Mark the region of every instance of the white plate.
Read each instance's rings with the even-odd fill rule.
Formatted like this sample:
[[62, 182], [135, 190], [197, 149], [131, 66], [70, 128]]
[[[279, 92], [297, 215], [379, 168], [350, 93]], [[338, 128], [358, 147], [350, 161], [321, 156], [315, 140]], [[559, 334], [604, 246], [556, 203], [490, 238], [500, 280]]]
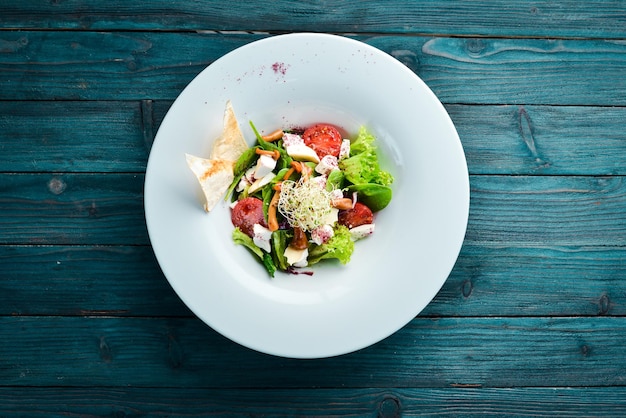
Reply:
[[[465, 157], [458, 135], [445, 109], [428, 87], [407, 67], [380, 50], [349, 38], [323, 34], [288, 34], [252, 42], [220, 58], [199, 74], [176, 99], [161, 125], [150, 154], [145, 181], [145, 208], [147, 225], [153, 249], [164, 274], [183, 302], [206, 324], [237, 343], [267, 354], [297, 358], [320, 358], [348, 353], [378, 342], [405, 326], [431, 301], [446, 280], [458, 256], [464, 238], [469, 208], [469, 182]], [[244, 134], [251, 145], [254, 140], [249, 121], [266, 133], [285, 126], [302, 126], [321, 121], [337, 124], [353, 134], [363, 124], [377, 136], [385, 168], [395, 176], [392, 203], [376, 216], [376, 233], [357, 243], [351, 262], [346, 266], [331, 264], [315, 266], [313, 276], [278, 274], [274, 280], [244, 247], [233, 244], [229, 207], [223, 202], [208, 215], [202, 208], [203, 200], [197, 181], [186, 165], [185, 152], [207, 157], [213, 140], [221, 134], [226, 100], [231, 100]]]

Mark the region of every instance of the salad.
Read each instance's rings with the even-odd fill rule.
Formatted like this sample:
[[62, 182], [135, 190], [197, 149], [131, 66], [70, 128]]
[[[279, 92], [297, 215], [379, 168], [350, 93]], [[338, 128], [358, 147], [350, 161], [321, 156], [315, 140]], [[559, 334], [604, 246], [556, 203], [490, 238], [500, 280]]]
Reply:
[[391, 185], [394, 179], [390, 173], [381, 169], [378, 158], [375, 138], [365, 127], [361, 127], [353, 140], [345, 139], [338, 128], [330, 124], [320, 123], [300, 129], [281, 129], [262, 136], [251, 121], [256, 138], [256, 144], [243, 151], [232, 167], [233, 178], [225, 197], [231, 199], [231, 219], [234, 226], [233, 241], [246, 247], [257, 256], [272, 277], [279, 271], [294, 273], [301, 272], [300, 268], [314, 265], [324, 260], [334, 259], [345, 265], [349, 262], [357, 241], [372, 234], [375, 228], [374, 214], [385, 208], [392, 199]]

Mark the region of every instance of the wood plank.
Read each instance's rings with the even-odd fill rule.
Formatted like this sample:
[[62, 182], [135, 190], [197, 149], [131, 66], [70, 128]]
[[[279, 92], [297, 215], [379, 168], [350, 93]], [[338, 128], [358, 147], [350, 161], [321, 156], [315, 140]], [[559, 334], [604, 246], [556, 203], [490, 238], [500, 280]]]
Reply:
[[[450, 104], [446, 107], [458, 131], [465, 150], [469, 171], [473, 174], [515, 174], [626, 175], [626, 107], [560, 106], [482, 106]], [[4, 152], [0, 172], [144, 172], [152, 141], [172, 101], [140, 101], [130, 101], [22, 101], [0, 102], [0, 147]]]
[[510, 176], [471, 176], [470, 181], [470, 210], [468, 227], [465, 239], [467, 243], [487, 243], [505, 246], [538, 247], [567, 246], [626, 246], [626, 183], [624, 177]]
[[0, 22], [1, 28], [40, 29], [152, 30], [175, 29], [183, 30], [290, 31], [367, 32], [505, 36], [594, 37], [623, 38], [626, 34], [622, 18], [626, 13], [624, 3], [593, 0], [583, 3], [572, 0], [554, 2], [543, 0], [515, 2], [474, 0], [468, 1], [440, 1], [418, 2], [407, 0], [381, 3], [338, 0], [330, 5], [322, 0], [297, 3], [285, 0], [257, 1], [253, 9], [245, 2], [222, 3], [218, 1], [198, 2], [188, 0], [172, 3], [164, 0], [154, 1], [141, 5], [120, 1], [101, 2], [96, 0], [76, 0], [36, 4], [18, 4], [9, 0], [1, 0], [0, 8], [4, 12]]
[[[466, 237], [466, 243], [487, 243], [505, 246], [530, 247], [579, 246], [626, 246], [626, 183], [622, 177], [551, 176], [470, 176], [471, 195], [469, 225]], [[0, 174], [0, 244], [147, 245], [148, 240], [143, 211], [143, 176], [138, 174], [63, 174]]]
[[191, 80], [209, 64], [237, 47], [262, 37], [261, 35], [228, 35], [181, 33], [107, 33], [62, 31], [58, 32], [12, 32], [0, 32], [0, 44], [7, 45], [6, 52], [0, 55], [0, 100], [126, 100], [163, 98], [174, 99]]
[[626, 315], [626, 283], [623, 279], [626, 274], [626, 248], [601, 246], [595, 247], [520, 247], [483, 243], [464, 245], [455, 267], [435, 299], [426, 308], [420, 316], [565, 316]]
[[144, 172], [152, 139], [147, 144], [143, 134], [142, 104], [138, 102], [44, 101], [12, 101], [0, 103], [0, 147], [3, 151], [2, 172], [36, 172], [43, 171], [66, 172]]
[[0, 287], [0, 315], [37, 315], [126, 316], [188, 316], [192, 315], [172, 290], [160, 269], [150, 247], [142, 246], [0, 246], [0, 269], [2, 280]]
[[349, 355], [317, 360], [300, 360], [280, 358], [257, 353], [232, 343], [195, 319], [66, 317], [0, 317], [0, 376], [3, 386], [123, 387], [127, 386], [197, 388], [369, 388], [518, 387], [523, 386], [556, 387], [623, 386], [626, 375], [626, 365], [623, 361], [623, 350], [626, 343], [626, 317], [560, 318], [473, 318], [415, 319], [394, 335], [371, 347]]
[[149, 243], [145, 222], [143, 207], [143, 175], [135, 174], [114, 174], [110, 175], [92, 174], [0, 174], [0, 244], [88, 244], [111, 245], [119, 244], [144, 245]]
[[601, 175], [626, 174], [626, 107], [558, 106], [518, 106], [514, 105], [494, 106], [448, 105], [446, 107], [456, 127], [463, 145], [470, 173], [478, 174]]
[[619, 41], [571, 41], [563, 40], [460, 38], [400, 38], [381, 36], [364, 39], [367, 43], [380, 49], [399, 59], [422, 78], [443, 103], [590, 105], [621, 105], [625, 104], [626, 80], [621, 76], [626, 70], [626, 44]]
[[[424, 317], [504, 316], [565, 316], [626, 315], [626, 248], [596, 247], [531, 248], [503, 246], [494, 246], [485, 243], [478, 245], [465, 245], [454, 269], [439, 293], [419, 316]], [[188, 317], [193, 316], [176, 295], [161, 272], [149, 247], [51, 246], [0, 246], [0, 315], [48, 315], [79, 316], [83, 315]], [[506, 295], [516, 294], [515, 299]]]
[[[393, 36], [364, 36], [358, 38], [396, 57], [422, 78], [444, 103], [589, 105], [612, 106], [626, 105], [626, 44], [619, 41], [473, 38], [440, 38]], [[0, 31], [0, 42], [9, 46], [0, 59], [0, 100], [40, 100], [44, 99], [83, 100], [172, 100], [206, 66], [229, 51], [266, 35], [248, 35], [193, 33], [149, 33], [145, 32], [103, 33], [90, 32]]]
[[495, 416], [572, 417], [590, 416], [617, 417], [626, 414], [626, 391], [625, 387], [602, 388], [441, 388], [416, 388], [360, 389], [345, 388], [331, 389], [240, 389], [236, 390], [160, 388], [44, 388], [0, 387], [0, 414], [5, 417], [21, 416], [54, 418], [71, 415], [82, 416], [222, 416], [269, 416], [278, 417], [307, 416], [324, 417], [347, 416], [372, 417], [424, 416]]

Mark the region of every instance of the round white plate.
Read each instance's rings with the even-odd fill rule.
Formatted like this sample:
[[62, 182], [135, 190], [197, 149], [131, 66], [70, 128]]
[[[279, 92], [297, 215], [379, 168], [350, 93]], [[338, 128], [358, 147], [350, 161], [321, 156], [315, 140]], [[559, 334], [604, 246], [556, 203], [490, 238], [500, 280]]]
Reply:
[[[293, 358], [319, 358], [344, 354], [369, 346], [396, 332], [421, 312], [443, 285], [456, 261], [464, 238], [469, 212], [469, 179], [464, 153], [456, 131], [442, 104], [420, 78], [397, 60], [375, 48], [349, 38], [323, 34], [289, 34], [265, 38], [236, 49], [211, 64], [188, 85], [172, 105], [159, 130], [149, 156], [145, 182], [145, 212], [150, 239], [162, 271], [183, 302], [210, 327], [239, 344], [264, 353]], [[255, 142], [249, 121], [265, 134], [281, 127], [305, 126], [315, 122], [330, 122], [354, 134], [362, 124], [377, 136], [383, 167], [395, 175], [392, 203], [375, 217], [376, 233], [357, 243], [351, 262], [345, 266], [333, 263], [312, 267], [313, 276], [278, 273], [273, 280], [246, 248], [233, 244], [229, 206], [223, 201], [209, 214], [204, 211], [200, 186], [185, 162], [185, 153], [208, 157], [211, 146], [222, 130], [225, 105], [230, 100], [248, 143]]]

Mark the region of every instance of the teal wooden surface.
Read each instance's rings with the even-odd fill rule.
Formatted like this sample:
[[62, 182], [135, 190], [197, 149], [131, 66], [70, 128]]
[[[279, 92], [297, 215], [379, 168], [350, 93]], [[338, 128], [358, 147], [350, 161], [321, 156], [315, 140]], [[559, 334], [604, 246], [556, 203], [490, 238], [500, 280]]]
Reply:
[[[274, 390], [250, 389], [232, 390], [159, 388], [67, 388], [60, 393], [51, 388], [31, 388], [6, 391], [0, 388], [0, 412], [8, 416], [23, 412], [32, 417], [65, 417], [69, 414], [96, 416], [187, 416], [191, 417], [220, 416], [246, 417], [255, 416], [290, 417], [296, 416], [327, 417], [365, 417], [426, 416], [473, 416], [508, 417], [512, 416], [553, 417], [558, 413], [558, 417], [603, 416], [619, 416], [623, 412], [626, 394], [621, 387], [609, 392], [600, 388], [507, 388], [503, 389], [481, 388], [455, 388], [441, 389], [419, 388], [358, 389], [278, 389]], [[33, 396], [39, 401], [37, 405], [32, 404]]]
[[[13, 173], [20, 172], [144, 172], [154, 132], [143, 132], [151, 127], [152, 110], [145, 102], [136, 101], [0, 101], [0, 130], [4, 133], [0, 138], [0, 149], [12, 151], [4, 153], [0, 171]], [[66, 133], [70, 126], [72, 135]]]
[[[11, 316], [36, 315], [139, 316], [158, 316], [166, 313], [170, 316], [192, 316], [189, 311], [173, 292], [160, 270], [150, 247], [134, 245], [130, 246], [110, 245], [89, 246], [79, 245], [64, 246], [60, 245], [2, 245], [0, 249], [0, 269], [2, 276], [0, 287], [0, 314]], [[144, 297], [137, 297], [137, 291], [144, 292]]]
[[47, 3], [21, 5], [8, 0], [3, 0], [0, 4], [3, 14], [0, 23], [3, 28], [43, 28], [109, 30], [125, 30], [174, 28], [185, 30], [262, 31], [316, 31], [339, 32], [413, 33], [479, 35], [623, 38], [626, 33], [626, 7], [623, 2], [595, 0], [582, 3], [574, 0], [556, 2], [545, 0], [511, 2], [503, 0], [491, 1], [480, 0], [424, 1], [399, 0], [390, 5], [383, 2], [357, 2], [346, 0], [329, 2], [315, 1], [300, 2], [268, 0], [258, 1], [251, 8], [248, 3], [211, 1], [199, 2], [191, 0], [172, 2], [162, 0], [143, 3], [139, 6], [120, 0], [103, 3], [97, 0], [52, 1]]
[[144, 176], [139, 174], [113, 174], [105, 176], [100, 174], [62, 174], [46, 173], [20, 174], [0, 174], [0, 200], [3, 215], [0, 221], [1, 235], [0, 242], [4, 244], [92, 244], [105, 245], [126, 244], [145, 245], [149, 242], [143, 214], [143, 186]]
[[[603, 105], [626, 106], [626, 81], [623, 76], [626, 71], [626, 44], [616, 40], [572, 39], [483, 38], [365, 35], [353, 37], [381, 49], [402, 61], [422, 78], [444, 103], [493, 104]], [[0, 42], [4, 45], [0, 60], [5, 76], [0, 79], [0, 100], [111, 100], [174, 99], [191, 79], [214, 60], [239, 46], [270, 35], [163, 32], [0, 31]]]
[[[626, 412], [626, 53], [626, 3], [617, 1], [456, 1], [322, 2], [259, 1], [252, 3], [208, 1], [100, 1], [0, 2], [0, 416], [8, 416], [533, 416], [625, 416]], [[465, 242], [455, 267], [436, 298], [402, 330], [373, 346], [339, 357], [317, 360], [292, 360], [260, 354], [229, 341], [198, 320], [173, 292], [152, 254], [143, 214], [143, 175], [152, 141], [171, 103], [194, 76], [225, 53], [257, 39], [292, 31], [332, 32], [359, 39], [396, 57], [422, 78], [443, 102], [460, 134], [470, 172], [471, 210]]]
[[[522, 247], [467, 243], [462, 250], [454, 270], [433, 302], [421, 313], [420, 317], [513, 316], [626, 316], [626, 285], [623, 278], [626, 273], [626, 249], [618, 246]], [[3, 273], [0, 297], [0, 314], [10, 316], [30, 315], [163, 316], [185, 317], [192, 316], [172, 291], [161, 273], [149, 247], [145, 246], [23, 245], [2, 245], [0, 249], [0, 269]]]
[[400, 331], [381, 342], [352, 354], [332, 358], [311, 360], [288, 359], [261, 354], [234, 344], [194, 318], [122, 318], [80, 316], [0, 317], [0, 332], [5, 335], [11, 332], [11, 346], [19, 348], [3, 354], [0, 371], [3, 385], [20, 386], [55, 386], [84, 387], [97, 386], [239, 388], [366, 388], [413, 387], [434, 388], [467, 387], [602, 387], [623, 386], [626, 364], [622, 361], [626, 323], [622, 317], [604, 316], [582, 319], [578, 317], [510, 317], [416, 318]]

